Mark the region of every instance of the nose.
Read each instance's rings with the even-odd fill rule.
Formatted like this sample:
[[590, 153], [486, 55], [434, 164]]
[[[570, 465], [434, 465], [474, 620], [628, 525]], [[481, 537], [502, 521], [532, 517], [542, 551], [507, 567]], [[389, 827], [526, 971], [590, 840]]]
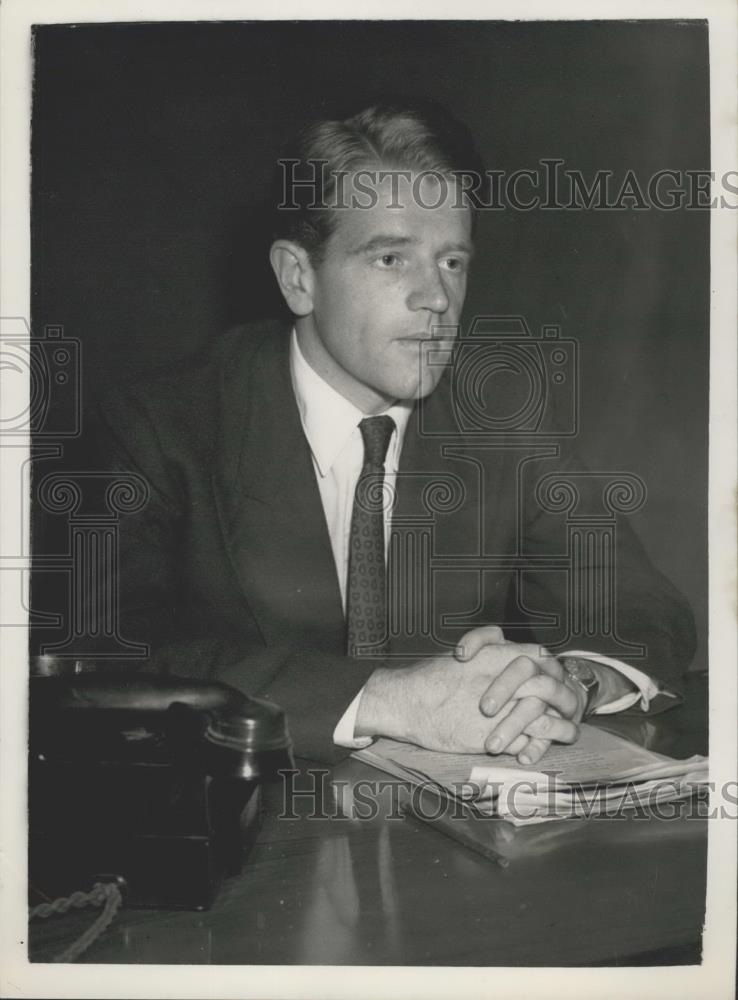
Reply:
[[414, 311], [426, 310], [439, 315], [445, 313], [449, 307], [449, 297], [438, 268], [435, 264], [422, 269], [418, 274], [413, 287], [408, 297], [408, 307]]

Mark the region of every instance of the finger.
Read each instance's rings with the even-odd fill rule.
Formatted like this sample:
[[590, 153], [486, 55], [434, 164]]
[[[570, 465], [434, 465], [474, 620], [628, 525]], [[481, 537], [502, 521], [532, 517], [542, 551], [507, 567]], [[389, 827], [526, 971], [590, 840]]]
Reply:
[[485, 645], [498, 644], [505, 642], [502, 630], [496, 626], [484, 626], [470, 631], [464, 635], [456, 647], [455, 652], [456, 659], [462, 662], [470, 661]]
[[550, 746], [551, 742], [571, 743], [575, 742], [579, 735], [579, 728], [569, 720], [563, 720], [557, 710], [549, 707], [545, 712], [526, 727], [525, 734], [529, 738], [524, 746], [518, 746], [522, 737], [516, 738], [506, 751], [517, 756], [519, 763], [529, 766], [538, 763]]
[[535, 764], [541, 759], [550, 745], [550, 740], [534, 738], [530, 738], [527, 744], [521, 751], [517, 752], [518, 762], [526, 766]]
[[543, 672], [548, 674], [560, 680], [565, 676], [563, 667], [555, 655], [551, 654], [546, 647], [532, 644], [523, 644], [520, 649], [524, 654], [529, 656]]
[[539, 699], [529, 697], [518, 701], [513, 710], [498, 724], [493, 728], [485, 741], [485, 749], [491, 753], [507, 752], [508, 746], [537, 718], [545, 712], [546, 704]]
[[[527, 726], [524, 735], [528, 737], [527, 744], [519, 749], [508, 749], [517, 756], [519, 763], [527, 766], [536, 763], [543, 756], [550, 745], [551, 738], [547, 739], [543, 738], [543, 734], [550, 730], [550, 717], [562, 718], [554, 708], [548, 708], [544, 713]], [[516, 745], [519, 740], [515, 740], [511, 746]]]
[[513, 710], [517, 703], [517, 699], [510, 699], [492, 718], [491, 722], [493, 728]]
[[512, 741], [505, 750], [506, 753], [512, 755], [517, 755], [526, 750], [527, 746], [531, 741], [527, 735], [522, 734]]
[[573, 718], [580, 709], [580, 701], [575, 692], [564, 683], [546, 674], [539, 674], [522, 683], [515, 693], [518, 698], [534, 697], [543, 701], [560, 712], [563, 717]]
[[573, 721], [551, 714], [552, 710], [548, 710], [524, 728], [526, 735], [536, 738], [543, 738], [550, 742], [553, 741], [561, 743], [572, 743], [576, 741], [579, 735], [579, 728]]
[[[533, 764], [542, 757], [552, 741], [564, 743], [574, 743], [579, 735], [579, 727], [569, 720], [561, 718], [555, 709], [546, 709], [545, 704], [534, 698], [529, 698], [524, 701], [515, 701], [511, 702], [515, 707], [512, 712], [499, 713], [500, 722], [496, 724], [484, 744], [489, 750], [494, 744], [495, 739], [501, 739], [498, 749], [491, 751], [517, 755], [522, 764]], [[522, 734], [508, 739], [510, 732], [514, 732], [515, 728], [524, 724], [524, 718], [533, 716], [532, 721], [525, 725]], [[521, 744], [521, 736], [531, 737], [529, 743]]]
[[535, 659], [542, 671], [557, 680], [563, 680], [566, 675], [563, 667], [561, 663], [555, 656], [549, 654], [541, 656]]
[[487, 688], [480, 700], [480, 708], [484, 715], [492, 716], [515, 695], [522, 684], [539, 674], [538, 668], [530, 657], [522, 655], [512, 660]]

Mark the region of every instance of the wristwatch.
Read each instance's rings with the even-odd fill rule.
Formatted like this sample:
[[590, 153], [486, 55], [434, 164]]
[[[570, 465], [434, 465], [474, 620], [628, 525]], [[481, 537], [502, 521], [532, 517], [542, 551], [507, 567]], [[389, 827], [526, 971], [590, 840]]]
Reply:
[[599, 680], [589, 661], [578, 657], [564, 656], [561, 660], [562, 665], [569, 678], [585, 690], [586, 699], [584, 713], [584, 717], [592, 714], [599, 689]]

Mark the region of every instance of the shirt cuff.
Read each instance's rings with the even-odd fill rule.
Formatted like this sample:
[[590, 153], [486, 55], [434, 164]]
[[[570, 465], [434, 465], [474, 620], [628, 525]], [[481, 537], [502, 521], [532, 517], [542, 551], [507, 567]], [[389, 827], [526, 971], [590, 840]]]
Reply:
[[335, 745], [353, 749], [361, 749], [369, 746], [373, 741], [373, 737], [355, 737], [354, 734], [359, 705], [363, 691], [363, 686], [342, 716], [335, 728], [333, 734], [333, 741]]
[[676, 693], [663, 686], [659, 686], [650, 676], [637, 669], [618, 660], [600, 654], [576, 650], [564, 653], [559, 655], [583, 658], [606, 666], [617, 671], [627, 678], [634, 686], [636, 690], [606, 704], [599, 705], [592, 714], [599, 715], [614, 714], [630, 708], [640, 702], [640, 706], [643, 711], [648, 711], [651, 700], [658, 695], [674, 698], [678, 697]]

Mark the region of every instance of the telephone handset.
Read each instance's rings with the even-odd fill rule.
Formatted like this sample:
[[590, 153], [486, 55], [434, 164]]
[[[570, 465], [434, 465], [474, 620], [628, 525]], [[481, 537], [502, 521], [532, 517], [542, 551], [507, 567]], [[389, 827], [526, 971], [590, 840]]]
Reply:
[[236, 872], [257, 834], [261, 818], [261, 782], [276, 779], [280, 770], [292, 767], [291, 747], [282, 710], [270, 703], [250, 698], [227, 685], [167, 676], [79, 673], [30, 678], [29, 841], [29, 878], [32, 890], [51, 897], [112, 877], [122, 884], [127, 905], [202, 908], [211, 905], [223, 876]]

